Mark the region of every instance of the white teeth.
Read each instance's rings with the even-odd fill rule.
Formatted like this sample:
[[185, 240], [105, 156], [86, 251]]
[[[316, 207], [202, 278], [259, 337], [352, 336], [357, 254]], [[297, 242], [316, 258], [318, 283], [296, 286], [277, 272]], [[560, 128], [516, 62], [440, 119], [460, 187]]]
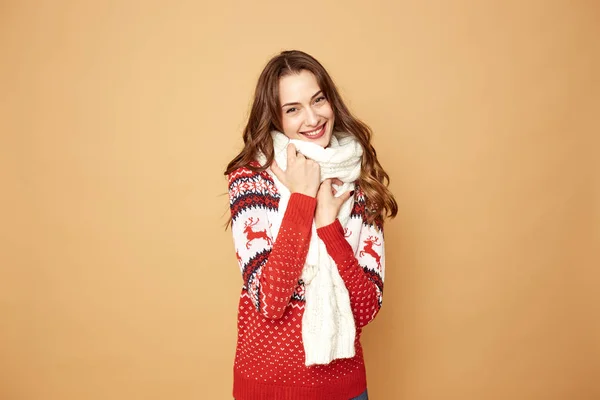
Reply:
[[302, 133], [305, 135], [310, 136], [316, 136], [317, 133], [320, 132], [323, 127], [324, 126], [322, 126], [317, 129], [312, 131]]

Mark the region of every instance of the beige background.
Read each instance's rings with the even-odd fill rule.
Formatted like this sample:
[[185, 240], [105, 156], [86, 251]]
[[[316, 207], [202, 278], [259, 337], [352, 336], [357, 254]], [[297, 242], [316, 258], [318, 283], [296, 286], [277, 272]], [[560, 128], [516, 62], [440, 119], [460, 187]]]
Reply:
[[0, 3], [0, 176], [1, 182], [0, 275], [0, 400], [230, 399], [237, 299], [241, 283], [230, 234], [222, 229], [227, 210], [226, 183], [221, 171], [241, 146], [241, 134], [256, 79], [267, 59], [283, 49], [299, 48], [313, 54], [329, 69], [351, 108], [375, 130], [375, 144], [400, 206], [399, 217], [387, 225], [387, 273], [383, 313], [364, 332], [370, 390], [373, 400], [486, 399], [600, 400], [600, 256], [598, 145], [600, 4], [596, 1], [469, 1], [329, 2], [41, 1], [4, 1]]

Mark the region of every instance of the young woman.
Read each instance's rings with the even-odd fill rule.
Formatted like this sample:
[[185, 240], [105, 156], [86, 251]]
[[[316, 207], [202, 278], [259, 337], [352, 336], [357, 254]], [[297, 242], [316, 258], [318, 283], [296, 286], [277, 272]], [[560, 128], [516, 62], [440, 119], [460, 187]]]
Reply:
[[397, 205], [388, 188], [389, 179], [379, 162], [370, 141], [371, 130], [350, 113], [329, 75], [320, 63], [308, 54], [298, 51], [284, 51], [269, 61], [259, 78], [248, 122], [243, 134], [244, 148], [227, 166], [231, 215], [230, 222], [238, 261], [243, 278], [238, 314], [238, 336], [234, 368], [233, 397], [238, 400], [367, 400], [365, 367], [360, 339], [362, 328], [375, 318], [382, 304], [384, 269], [383, 219], [397, 215]]

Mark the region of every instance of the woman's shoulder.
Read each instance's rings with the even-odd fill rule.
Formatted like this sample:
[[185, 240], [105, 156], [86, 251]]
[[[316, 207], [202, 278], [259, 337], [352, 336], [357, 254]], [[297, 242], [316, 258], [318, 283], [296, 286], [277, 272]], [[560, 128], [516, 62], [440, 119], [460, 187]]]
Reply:
[[255, 212], [258, 210], [277, 211], [280, 197], [275, 185], [275, 182], [266, 170], [260, 171], [260, 164], [256, 163], [248, 167], [240, 167], [228, 174], [230, 207], [234, 221], [241, 213], [250, 211]]
[[380, 215], [373, 218], [370, 210], [367, 204], [367, 197], [364, 191], [357, 181], [355, 184], [354, 205], [351, 215], [357, 218], [360, 218], [363, 224], [367, 226], [372, 226], [381, 231], [383, 230], [383, 226], [384, 222]]
[[253, 194], [268, 195], [274, 197], [278, 197], [278, 193], [273, 179], [266, 169], [261, 171], [261, 166], [257, 161], [253, 161], [250, 165], [237, 168], [228, 175], [229, 190], [232, 195], [237, 196], [245, 194]]
[[252, 161], [249, 165], [240, 167], [234, 170], [227, 175], [230, 184], [235, 181], [240, 180], [261, 180], [274, 181], [270, 176], [266, 170], [261, 171], [261, 165], [256, 161]]

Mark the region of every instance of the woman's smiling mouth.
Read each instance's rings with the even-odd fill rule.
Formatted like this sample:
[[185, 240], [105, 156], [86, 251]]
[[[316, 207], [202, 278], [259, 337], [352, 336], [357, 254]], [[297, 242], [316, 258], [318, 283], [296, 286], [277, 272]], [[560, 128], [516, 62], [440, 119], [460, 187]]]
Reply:
[[326, 123], [316, 129], [311, 131], [301, 132], [300, 133], [306, 137], [312, 139], [318, 139], [322, 137], [324, 135], [326, 128], [327, 123]]

